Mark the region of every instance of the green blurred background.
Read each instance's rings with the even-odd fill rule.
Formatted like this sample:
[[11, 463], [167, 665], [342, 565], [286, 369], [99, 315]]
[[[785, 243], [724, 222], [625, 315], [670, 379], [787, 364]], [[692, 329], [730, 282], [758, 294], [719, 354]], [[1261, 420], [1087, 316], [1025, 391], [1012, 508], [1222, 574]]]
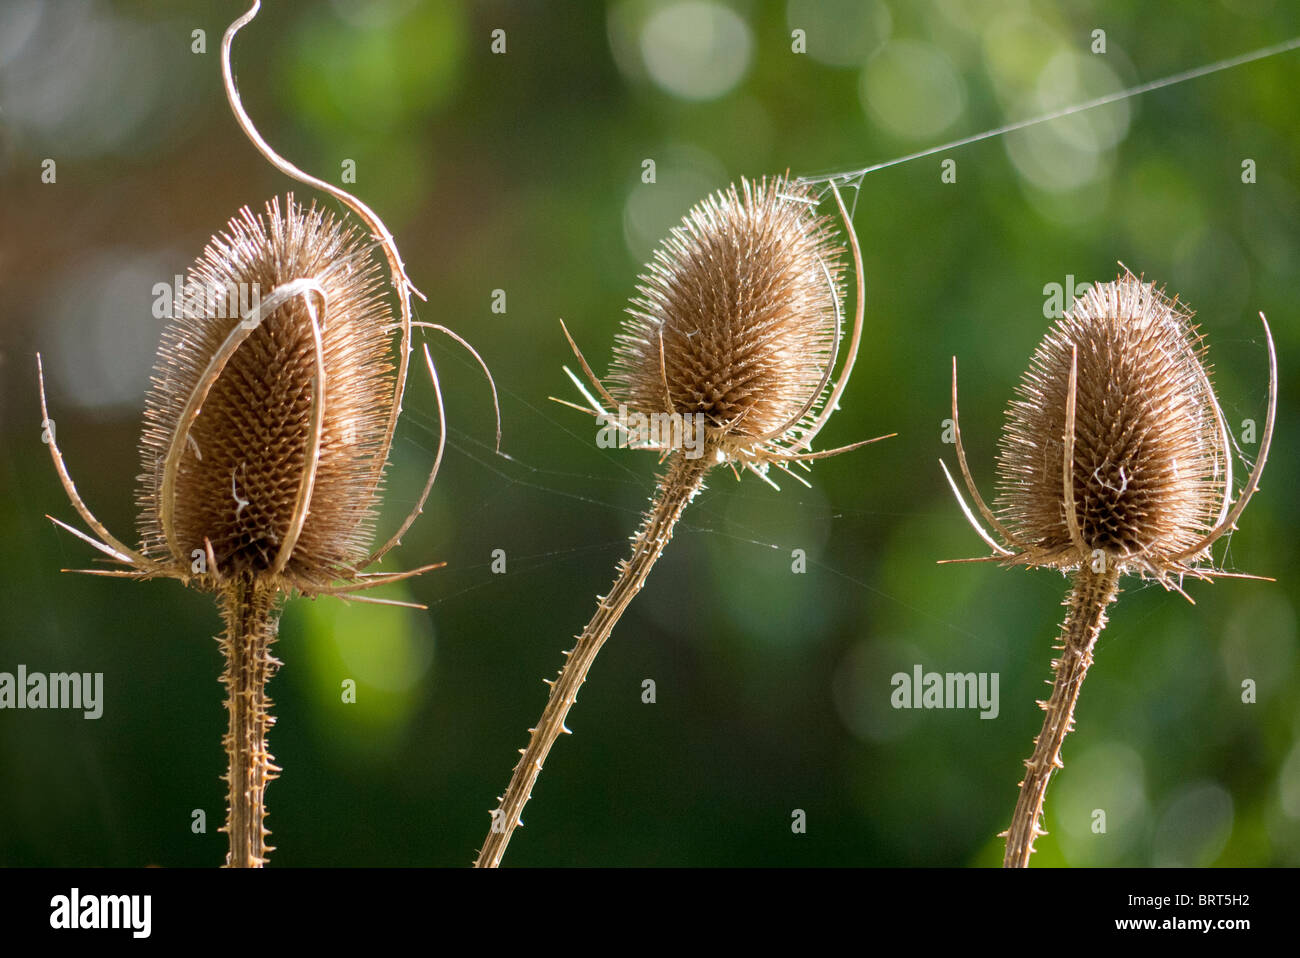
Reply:
[[[1045, 285], [1115, 277], [1118, 259], [1197, 309], [1229, 422], [1262, 421], [1268, 382], [1257, 311], [1268, 312], [1281, 356], [1278, 430], [1262, 489], [1218, 555], [1226, 567], [1278, 579], [1189, 584], [1195, 603], [1130, 580], [1103, 637], [1049, 801], [1035, 865], [1300, 865], [1300, 697], [1296, 690], [1296, 518], [1300, 138], [1296, 106], [1300, 53], [1295, 52], [955, 152], [957, 183], [940, 183], [940, 155], [866, 176], [854, 212], [869, 284], [863, 354], [822, 448], [892, 431], [898, 438], [815, 465], [811, 491], [716, 474], [597, 663], [505, 858], [508, 865], [995, 865], [1039, 714], [1067, 582], [1054, 573], [935, 563], [983, 552], [941, 479], [950, 357], [961, 359], [963, 424], [977, 480], [990, 493], [1001, 412], [1044, 329]], [[433, 339], [451, 417], [448, 454], [429, 507], [385, 569], [446, 559], [448, 567], [386, 594], [428, 603], [428, 613], [295, 599], [283, 616], [271, 747], [285, 773], [268, 791], [275, 865], [468, 865], [565, 649], [607, 587], [653, 485], [653, 455], [596, 448], [591, 420], [546, 398], [573, 398], [561, 317], [601, 371], [642, 262], [691, 204], [740, 175], [853, 169], [1300, 34], [1300, 9], [1282, 0], [1195, 3], [753, 2], [485, 3], [271, 3], [235, 43], [235, 69], [247, 108], [269, 140], [299, 165], [337, 182], [345, 159], [356, 161], [356, 191], [394, 230], [413, 279], [429, 296], [418, 312], [467, 336], [491, 365], [502, 394], [505, 458], [493, 455], [490, 396], [475, 365], [445, 339]], [[8, 2], [0, 9], [0, 304], [0, 517], [0, 670], [103, 671], [107, 697], [100, 721], [65, 712], [0, 712], [0, 864], [213, 866], [224, 859], [219, 620], [211, 598], [166, 581], [140, 584], [59, 574], [92, 562], [92, 550], [42, 517], [73, 518], [40, 439], [34, 352], [43, 351], [58, 437], [83, 496], [111, 530], [132, 541], [140, 412], [161, 324], [151, 317], [152, 286], [181, 272], [238, 209], [299, 187], [271, 169], [236, 130], [219, 84], [218, 43], [238, 3]], [[1000, 715], [890, 709], [891, 674], [923, 668], [1000, 674]], [[384, 528], [406, 513], [432, 460], [437, 427], [430, 387], [417, 372], [394, 452]], [[807, 550], [808, 573], [791, 574], [794, 548]], [[491, 574], [492, 550], [506, 550], [507, 574]], [[807, 834], [791, 833], [792, 810], [807, 812]], [[490, 52], [492, 30], [506, 30], [507, 53]], [[57, 182], [40, 182], [44, 158], [57, 160]], [[1257, 682], [1258, 702], [1241, 703], [1242, 680]], [[657, 703], [642, 704], [643, 679], [657, 682]], [[346, 678], [357, 681], [357, 704], [340, 701]], [[1256, 161], [1257, 183], [1242, 183], [1243, 159]], [[794, 29], [805, 30], [807, 54], [791, 52]]]

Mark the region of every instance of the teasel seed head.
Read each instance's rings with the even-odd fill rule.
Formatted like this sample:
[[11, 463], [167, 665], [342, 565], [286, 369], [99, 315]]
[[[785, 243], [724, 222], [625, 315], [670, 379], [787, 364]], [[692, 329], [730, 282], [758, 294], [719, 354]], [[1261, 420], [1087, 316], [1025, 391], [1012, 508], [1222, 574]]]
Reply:
[[[209, 245], [189, 271], [183, 302], [164, 331], [145, 412], [139, 502], [143, 554], [161, 562], [189, 566], [195, 549], [210, 550], [219, 575], [280, 576], [287, 587], [309, 593], [349, 574], [365, 561], [373, 531], [380, 479], [388, 454], [387, 426], [394, 397], [390, 333], [396, 322], [382, 294], [382, 267], [370, 244], [330, 213], [296, 204], [290, 193], [282, 209], [277, 198], [258, 217], [245, 207]], [[242, 318], [241, 308], [260, 304], [264, 312], [256, 322]]]
[[[1009, 530], [1049, 558], [1077, 559], [1066, 513], [1071, 507], [1085, 548], [1123, 557], [1149, 556], [1154, 560], [1187, 549], [1214, 526], [1223, 489], [1224, 463], [1230, 452], [1223, 441], [1201, 338], [1188, 312], [1149, 285], [1130, 275], [1090, 289], [1050, 330], [1036, 350], [1007, 411], [998, 465], [999, 511]], [[1072, 504], [1064, 502], [1063, 449], [1072, 365], [1076, 365]]]
[[[606, 388], [573, 345], [586, 373], [607, 403], [642, 415], [703, 416], [707, 454], [767, 478], [767, 468], [836, 454], [864, 443], [818, 453], [805, 453], [835, 408], [855, 361], [862, 330], [865, 288], [860, 250], [838, 189], [831, 185], [853, 255], [857, 283], [856, 316], [844, 347], [844, 246], [830, 218], [816, 214], [819, 199], [803, 184], [781, 176], [732, 185], [697, 204], [661, 244], [642, 275], [616, 340]], [[842, 352], [844, 357], [838, 381], [833, 376]]]
[[[1035, 352], [1007, 410], [998, 459], [998, 496], [992, 511], [983, 502], [971, 481], [958, 431], [958, 459], [975, 503], [1006, 542], [996, 543], [971, 519], [1002, 562], [1070, 569], [1098, 561], [1178, 587], [1171, 576], [1225, 574], [1205, 566], [1211, 545], [1232, 526], [1255, 489], [1268, 452], [1276, 403], [1276, 361], [1266, 320], [1271, 370], [1270, 407], [1253, 474], [1233, 504], [1231, 438], [1212, 386], [1203, 338], [1192, 321], [1192, 312], [1127, 270], [1113, 282], [1093, 285], [1051, 328]], [[956, 423], [956, 376], [954, 360], [953, 415]]]
[[[221, 64], [226, 95], [237, 123], [260, 153], [284, 174], [336, 199], [360, 220], [364, 233], [318, 208], [273, 200], [262, 217], [243, 209], [196, 261], [161, 342], [145, 415], [139, 491], [141, 546], [136, 549], [114, 536], [93, 514], [77, 491], [51, 428], [46, 431], [50, 455], [69, 501], [94, 535], [49, 518], [120, 564], [115, 570], [71, 570], [134, 579], [167, 577], [222, 593], [237, 587], [310, 594], [353, 594], [441, 567], [442, 562], [396, 573], [362, 573], [394, 548], [422, 511], [438, 472], [445, 443], [445, 412], [437, 373], [426, 345], [424, 355], [434, 390], [440, 427], [436, 459], [414, 505], [390, 538], [369, 552], [382, 480], [405, 394], [414, 327], [444, 333], [469, 351], [488, 377], [497, 413], [497, 449], [502, 436], [495, 384], [480, 355], [455, 332], [441, 325], [412, 319], [411, 295], [424, 297], [411, 282], [392, 234], [377, 213], [352, 194], [296, 167], [267, 144], [244, 109], [233, 79], [231, 48], [235, 34], [258, 14], [257, 0], [222, 35]], [[37, 355], [43, 425], [50, 422], [39, 355]], [[390, 308], [381, 278], [385, 263], [398, 310]]]
[[829, 220], [810, 213], [807, 192], [780, 179], [753, 184], [743, 180], [740, 192], [734, 185], [698, 203], [657, 249], [638, 286], [619, 335], [609, 378], [614, 395], [639, 412], [704, 413], [707, 427], [742, 440], [770, 434], [802, 416], [807, 398], [823, 393], [826, 366], [833, 361], [843, 291], [841, 259], [844, 253]]

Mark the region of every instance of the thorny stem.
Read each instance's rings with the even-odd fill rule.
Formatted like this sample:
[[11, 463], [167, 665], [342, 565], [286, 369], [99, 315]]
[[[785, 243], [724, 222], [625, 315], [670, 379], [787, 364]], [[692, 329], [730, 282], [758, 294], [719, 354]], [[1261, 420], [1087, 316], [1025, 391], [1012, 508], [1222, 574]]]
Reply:
[[1065, 603], [1068, 611], [1061, 629], [1060, 657], [1053, 662], [1055, 681], [1050, 699], [1038, 703], [1046, 714], [1023, 780], [1010, 827], [1004, 834], [1007, 839], [1003, 867], [1027, 867], [1036, 837], [1046, 834], [1039, 825], [1048, 783], [1053, 772], [1063, 766], [1060, 760], [1061, 744], [1074, 725], [1073, 713], [1083, 681], [1092, 662], [1095, 643], [1107, 621], [1107, 609], [1118, 595], [1119, 569], [1109, 560], [1105, 571], [1097, 573], [1086, 562], [1075, 574], [1072, 589]]
[[229, 766], [225, 779], [229, 783], [227, 820], [222, 830], [229, 834], [229, 851], [225, 867], [262, 867], [272, 847], [267, 844], [265, 789], [279, 771], [267, 749], [267, 732], [276, 720], [268, 713], [272, 703], [266, 694], [266, 684], [281, 663], [269, 653], [278, 631], [277, 589], [248, 578], [233, 580], [221, 596], [221, 610], [226, 623], [226, 633], [218, 640], [227, 665], [220, 681], [226, 686], [229, 727], [223, 740]]
[[702, 456], [692, 459], [679, 452], [673, 455], [669, 469], [659, 480], [658, 491], [633, 540], [632, 556], [620, 561], [617, 575], [609, 594], [599, 598], [597, 610], [577, 640], [554, 683], [546, 706], [516, 767], [498, 808], [493, 812], [490, 830], [474, 867], [498, 867], [515, 828], [550, 750], [560, 734], [569, 732], [564, 722], [596, 656], [627, 606], [641, 589], [650, 570], [670, 539], [675, 525], [694, 495], [703, 488], [706, 471], [717, 462], [713, 449], [706, 445]]

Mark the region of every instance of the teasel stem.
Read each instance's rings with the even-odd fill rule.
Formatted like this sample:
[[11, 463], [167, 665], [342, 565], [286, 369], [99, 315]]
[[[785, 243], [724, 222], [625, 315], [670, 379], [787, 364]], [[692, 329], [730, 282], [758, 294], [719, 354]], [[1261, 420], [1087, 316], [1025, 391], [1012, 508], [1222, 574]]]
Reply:
[[498, 867], [515, 828], [523, 823], [519, 820], [550, 750], [559, 736], [571, 732], [564, 723], [594, 660], [626, 608], [641, 589], [651, 569], [666, 546], [683, 511], [695, 495], [703, 488], [705, 474], [718, 461], [714, 448], [706, 442], [702, 455], [693, 459], [678, 451], [671, 456], [669, 468], [659, 480], [656, 496], [644, 516], [641, 527], [633, 538], [631, 557], [620, 561], [614, 584], [608, 594], [599, 598], [597, 610], [569, 652], [556, 680], [547, 682], [551, 687], [549, 699], [525, 749], [497, 809], [492, 814], [492, 825], [474, 867]]
[[267, 732], [275, 721], [268, 710], [272, 704], [266, 693], [266, 685], [281, 663], [271, 655], [270, 648], [277, 636], [280, 611], [277, 605], [278, 590], [250, 577], [240, 577], [228, 584], [220, 599], [227, 632], [218, 640], [227, 665], [220, 681], [226, 686], [229, 727], [223, 741], [227, 752], [228, 812], [224, 829], [229, 835], [229, 851], [225, 867], [261, 867], [272, 848], [267, 842], [265, 788], [280, 772], [267, 748]]
[[1039, 825], [1049, 779], [1055, 770], [1062, 767], [1060, 752], [1065, 737], [1074, 725], [1073, 713], [1083, 681], [1092, 662], [1094, 646], [1107, 620], [1107, 609], [1118, 595], [1120, 570], [1108, 560], [1104, 572], [1095, 572], [1087, 562], [1074, 575], [1072, 589], [1065, 603], [1068, 611], [1061, 629], [1060, 657], [1053, 662], [1055, 681], [1050, 699], [1038, 703], [1046, 714], [1023, 780], [1010, 827], [1003, 835], [1007, 838], [1003, 867], [1027, 867], [1036, 837], [1046, 834]]

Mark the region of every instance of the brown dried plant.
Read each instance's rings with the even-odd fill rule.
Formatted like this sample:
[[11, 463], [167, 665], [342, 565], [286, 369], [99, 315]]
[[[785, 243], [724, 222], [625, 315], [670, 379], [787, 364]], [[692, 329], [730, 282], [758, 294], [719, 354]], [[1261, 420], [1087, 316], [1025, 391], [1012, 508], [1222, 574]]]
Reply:
[[1192, 601], [1181, 587], [1185, 576], [1209, 581], [1217, 577], [1258, 578], [1214, 567], [1210, 547], [1234, 526], [1257, 487], [1269, 451], [1276, 409], [1277, 367], [1271, 332], [1262, 313], [1270, 366], [1269, 405], [1258, 456], [1242, 492], [1233, 501], [1232, 440], [1210, 380], [1203, 339], [1185, 307], [1126, 270], [1115, 282], [1094, 285], [1049, 331], [1035, 353], [1008, 409], [1000, 444], [996, 509], [987, 507], [971, 477], [958, 427], [956, 363], [953, 359], [952, 412], [959, 468], [978, 510], [1002, 541], [985, 532], [963, 499], [945, 464], [943, 470], [968, 520], [995, 554], [970, 561], [1055, 568], [1073, 575], [1059, 642], [1052, 695], [1039, 705], [1046, 713], [1006, 836], [1005, 867], [1026, 867], [1034, 850], [1047, 786], [1060, 761], [1061, 744], [1074, 723], [1074, 708], [1098, 638], [1125, 573], [1153, 580]]
[[[838, 380], [832, 381], [842, 344], [842, 247], [829, 219], [815, 214], [816, 198], [803, 186], [780, 177], [730, 188], [699, 203], [654, 253], [616, 340], [608, 388], [595, 376], [565, 327], [564, 333], [599, 399], [568, 373], [592, 407], [573, 406], [620, 430], [627, 445], [658, 451], [668, 464], [609, 593], [599, 597], [598, 606], [552, 686], [548, 701], [496, 810], [476, 867], [498, 866], [550, 749], [565, 728], [565, 719], [594, 659], [670, 539], [676, 523], [714, 466], [726, 463], [738, 477], [746, 469], [775, 486], [768, 474], [773, 467], [803, 482], [791, 468], [868, 444], [875, 439], [821, 452], [808, 451], [843, 394], [863, 332], [864, 284], [861, 255], [844, 202], [832, 187], [853, 255], [856, 280], [856, 313]], [[633, 418], [605, 411], [601, 399], [612, 409], [670, 423], [702, 423], [703, 447], [688, 450], [684, 432], [654, 435], [627, 425]]]
[[[438, 568], [442, 563], [396, 573], [364, 572], [397, 545], [423, 508], [441, 463], [445, 430], [441, 392], [428, 348], [424, 350], [437, 401], [441, 433], [435, 461], [417, 503], [391, 538], [371, 549], [381, 486], [404, 394], [413, 326], [428, 327], [469, 345], [445, 327], [411, 320], [410, 283], [391, 235], [375, 213], [350, 194], [299, 170], [267, 146], [244, 111], [230, 71], [232, 37], [259, 11], [257, 2], [225, 32], [222, 47], [223, 74], [230, 105], [240, 126], [267, 159], [286, 174], [338, 198], [363, 221], [374, 240], [325, 211], [273, 199], [260, 217], [244, 207], [190, 268], [184, 293], [162, 335], [144, 417], [138, 550], [117, 539], [95, 518], [77, 493], [51, 429], [45, 429], [53, 462], [70, 501], [98, 539], [50, 517], [125, 568], [69, 571], [136, 579], [169, 578], [217, 595], [226, 628], [220, 639], [227, 696], [228, 867], [257, 867], [267, 860], [265, 790], [278, 771], [267, 748], [267, 732], [273, 723], [265, 687], [280, 663], [272, 655], [283, 595], [333, 595], [386, 604], [414, 605], [354, 594]], [[401, 314], [395, 317], [384, 297], [377, 248], [384, 251]], [[50, 423], [41, 373], [40, 394], [43, 421]], [[393, 333], [398, 333], [399, 361], [391, 358]]]

